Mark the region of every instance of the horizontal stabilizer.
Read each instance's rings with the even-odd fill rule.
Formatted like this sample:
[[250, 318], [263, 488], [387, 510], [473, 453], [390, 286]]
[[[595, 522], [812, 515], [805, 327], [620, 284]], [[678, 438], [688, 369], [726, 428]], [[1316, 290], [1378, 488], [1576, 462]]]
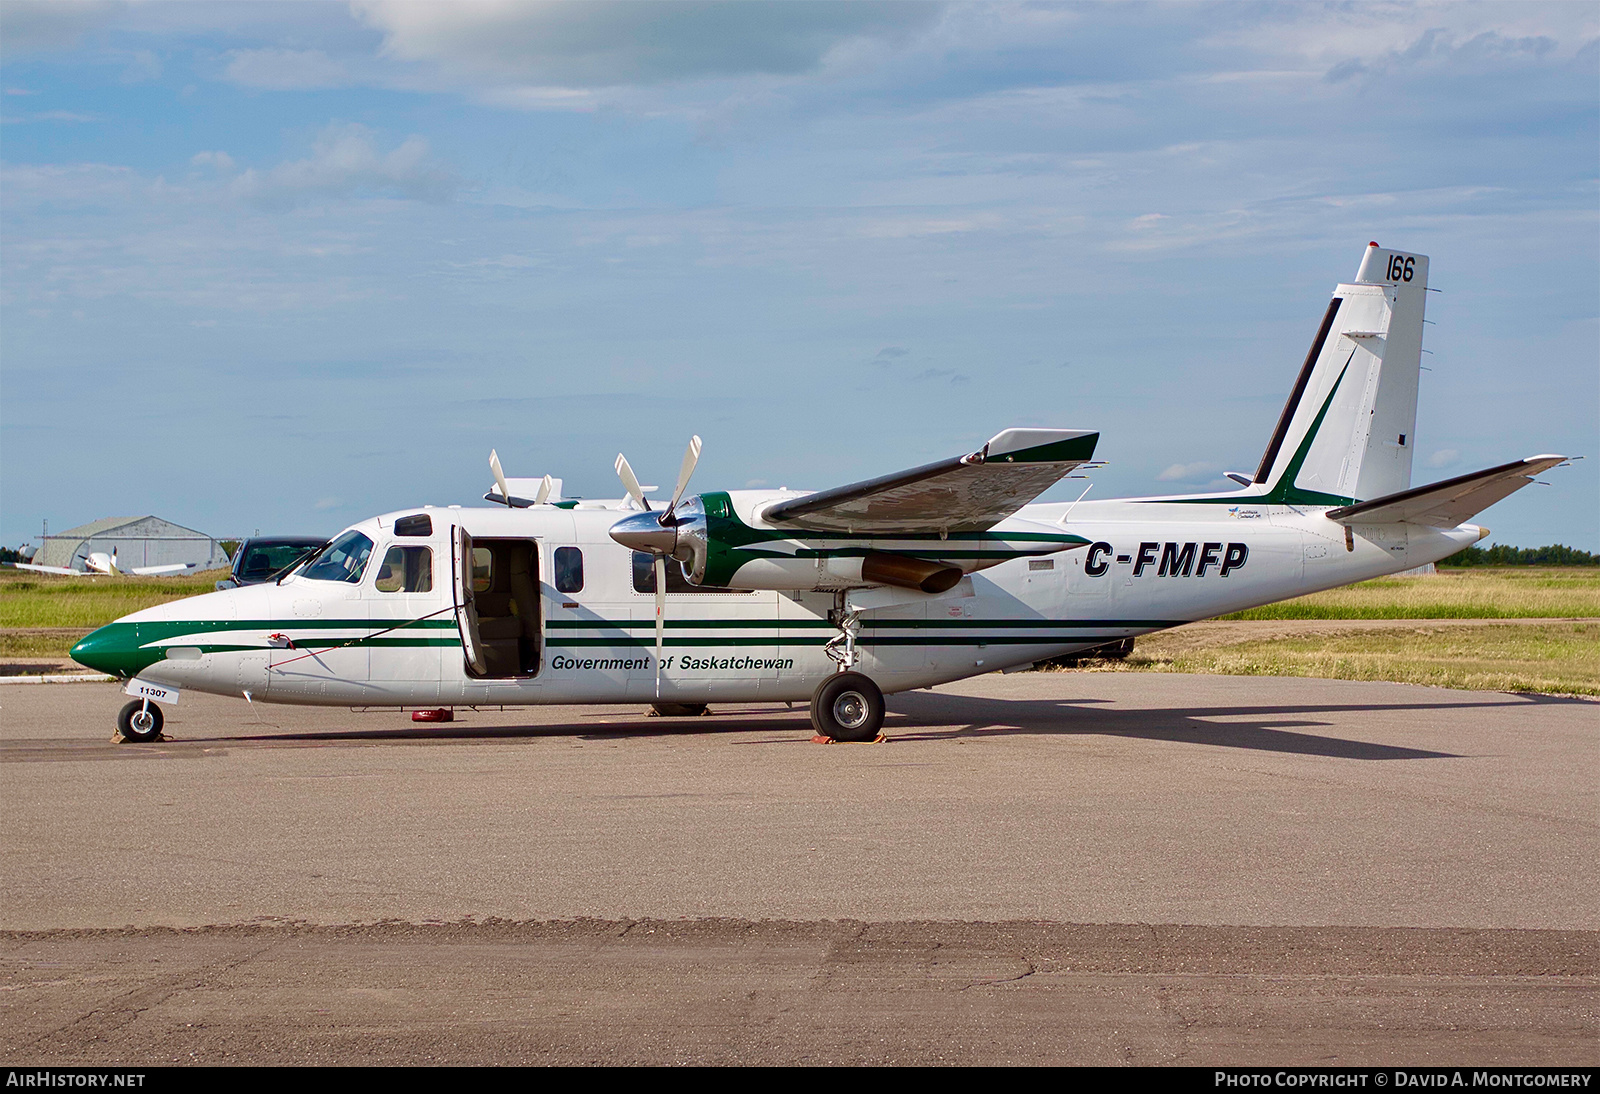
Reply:
[[768, 523], [828, 532], [889, 534], [987, 530], [1007, 518], [1062, 478], [1092, 458], [1099, 434], [1092, 431], [1020, 428], [1004, 430], [977, 451], [886, 476], [782, 501], [761, 514]]
[[1414, 488], [1364, 502], [1326, 511], [1326, 516], [1344, 525], [1405, 523], [1440, 528], [1453, 528], [1525, 486], [1539, 473], [1566, 462], [1567, 457], [1556, 455], [1540, 455], [1428, 485]]

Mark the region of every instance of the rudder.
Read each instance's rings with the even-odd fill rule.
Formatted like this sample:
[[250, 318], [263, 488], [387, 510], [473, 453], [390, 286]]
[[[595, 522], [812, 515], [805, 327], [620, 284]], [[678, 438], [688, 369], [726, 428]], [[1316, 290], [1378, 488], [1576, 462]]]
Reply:
[[1426, 256], [1381, 249], [1375, 242], [1367, 247], [1355, 282], [1337, 287], [1254, 479], [1267, 488], [1267, 499], [1287, 504], [1342, 505], [1396, 493], [1410, 486], [1428, 263]]

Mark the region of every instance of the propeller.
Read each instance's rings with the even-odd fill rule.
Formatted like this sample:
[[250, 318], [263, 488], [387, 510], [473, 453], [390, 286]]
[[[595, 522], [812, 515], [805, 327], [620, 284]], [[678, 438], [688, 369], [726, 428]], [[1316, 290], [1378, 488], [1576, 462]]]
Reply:
[[[517, 507], [513, 500], [496, 451], [491, 449], [489, 466], [501, 499], [507, 507]], [[537, 506], [545, 504], [554, 488], [554, 479], [550, 474], [544, 474], [532, 505]], [[486, 498], [492, 497], [485, 494]]]
[[503, 473], [502, 467], [496, 451], [492, 449], [489, 459], [489, 467], [501, 497], [507, 507], [512, 507], [511, 495]]
[[[666, 579], [667, 575], [666, 562], [677, 546], [675, 511], [695, 470], [702, 448], [701, 437], [692, 435], [684, 455], [675, 491], [665, 508], [658, 513], [652, 510], [626, 457], [619, 452], [614, 467], [627, 493], [643, 512], [620, 523], [612, 532], [613, 537], [633, 549], [645, 551], [652, 555], [655, 580], [655, 644], [656, 698], [660, 699], [661, 665], [664, 642]], [[619, 536], [623, 522], [633, 525]]]
[[624, 455], [619, 453], [615, 462], [614, 467], [628, 494], [643, 511], [650, 511], [650, 506], [642, 491], [638, 480]]

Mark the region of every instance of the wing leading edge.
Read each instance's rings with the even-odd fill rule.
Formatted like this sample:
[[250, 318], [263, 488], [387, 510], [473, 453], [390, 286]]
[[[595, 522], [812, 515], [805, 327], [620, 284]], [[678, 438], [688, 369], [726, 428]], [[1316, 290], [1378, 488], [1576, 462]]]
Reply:
[[761, 516], [767, 523], [826, 532], [877, 533], [984, 531], [1007, 518], [1073, 470], [1091, 460], [1099, 435], [1096, 431], [1013, 428], [1001, 432], [975, 452], [888, 475], [784, 501], [768, 508]]

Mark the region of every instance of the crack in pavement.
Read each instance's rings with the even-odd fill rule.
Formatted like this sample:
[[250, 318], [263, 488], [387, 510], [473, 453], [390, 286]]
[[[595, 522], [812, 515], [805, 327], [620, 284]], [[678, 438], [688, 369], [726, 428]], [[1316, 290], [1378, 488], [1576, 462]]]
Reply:
[[[55, 1029], [41, 1033], [19, 1047], [20, 1051], [32, 1049], [84, 1027], [98, 1018], [103, 1019], [99, 1026], [107, 1026], [118, 1016], [126, 1016], [109, 1028], [119, 1028], [137, 1020], [139, 1016], [183, 993], [215, 985], [222, 977], [261, 956], [273, 948], [276, 942], [271, 942], [222, 965], [202, 969], [199, 976], [191, 969], [126, 991], [104, 1005], [87, 1011]], [[98, 1033], [92, 1033], [77, 1040], [99, 1040]]]

